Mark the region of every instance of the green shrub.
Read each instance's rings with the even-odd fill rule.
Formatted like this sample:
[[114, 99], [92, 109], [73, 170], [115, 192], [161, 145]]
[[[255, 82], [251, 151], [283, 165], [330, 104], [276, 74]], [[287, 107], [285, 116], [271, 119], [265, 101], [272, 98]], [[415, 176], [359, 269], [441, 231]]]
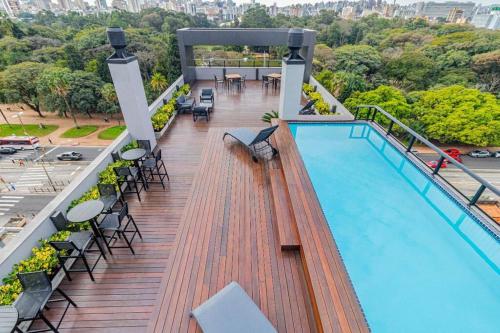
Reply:
[[309, 96], [310, 93], [313, 92], [314, 92], [314, 86], [310, 84], [306, 83], [304, 83], [303, 86], [303, 90], [305, 94]]
[[121, 151], [122, 153], [129, 150], [133, 149], [138, 148], [138, 144], [136, 140], [132, 140], [131, 142], [126, 145], [124, 145], [121, 149]]
[[17, 277], [17, 273], [45, 270], [49, 275], [53, 273], [58, 264], [57, 254], [54, 248], [50, 246], [49, 241], [61, 241], [65, 240], [69, 237], [70, 233], [69, 231], [61, 231], [52, 235], [49, 239], [40, 241], [40, 247], [36, 247], [32, 249], [32, 255], [26, 259], [21, 261], [13, 266], [12, 271], [3, 280], [3, 284], [0, 288], [0, 305], [10, 305], [15, 301], [22, 290], [20, 282]]
[[318, 101], [323, 100], [323, 99], [322, 95], [318, 92], [310, 92], [308, 96], [310, 100], [317, 102]]
[[329, 104], [327, 103], [322, 99], [320, 100], [318, 100], [314, 105], [314, 107], [318, 113], [322, 115], [331, 114]]

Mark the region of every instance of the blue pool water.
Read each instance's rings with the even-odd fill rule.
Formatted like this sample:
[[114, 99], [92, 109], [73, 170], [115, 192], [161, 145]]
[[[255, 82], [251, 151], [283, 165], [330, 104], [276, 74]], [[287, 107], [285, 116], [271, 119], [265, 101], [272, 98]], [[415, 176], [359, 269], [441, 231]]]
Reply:
[[290, 127], [312, 182], [372, 332], [500, 332], [500, 242], [482, 227], [369, 125], [359, 124], [291, 124]]

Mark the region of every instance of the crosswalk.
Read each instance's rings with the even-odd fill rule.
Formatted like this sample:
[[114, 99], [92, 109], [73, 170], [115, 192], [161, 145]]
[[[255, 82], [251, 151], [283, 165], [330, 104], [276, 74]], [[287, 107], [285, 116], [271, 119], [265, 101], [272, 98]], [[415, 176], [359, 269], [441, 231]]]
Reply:
[[8, 214], [10, 210], [14, 209], [15, 206], [23, 199], [24, 199], [24, 196], [23, 196], [2, 195], [1, 197], [0, 195], [0, 216], [3, 216]]
[[17, 166], [19, 165], [18, 161], [21, 160], [31, 160], [34, 154], [34, 151], [30, 150], [20, 150], [14, 154], [10, 155], [1, 155], [0, 164], [0, 168], [3, 167], [8, 167]]
[[29, 187], [41, 186], [48, 181], [46, 171], [50, 173], [50, 172], [54, 170], [54, 166], [46, 166], [44, 171], [44, 167], [33, 167], [27, 168], [25, 172], [21, 175], [19, 179], [15, 184], [16, 188]]

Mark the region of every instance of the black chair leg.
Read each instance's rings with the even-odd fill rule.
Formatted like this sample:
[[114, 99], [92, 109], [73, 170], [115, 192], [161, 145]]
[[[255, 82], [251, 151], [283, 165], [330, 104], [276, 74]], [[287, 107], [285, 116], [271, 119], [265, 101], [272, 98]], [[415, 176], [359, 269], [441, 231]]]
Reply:
[[76, 303], [64, 292], [59, 288], [54, 289], [57, 290], [69, 303], [75, 307], [78, 307]]
[[130, 242], [126, 236], [124, 232], [123, 237], [125, 240], [127, 244], [133, 255], [135, 255], [135, 253]]
[[40, 319], [42, 319], [49, 328], [51, 330], [56, 333], [58, 333], [59, 332], [56, 327], [54, 327], [52, 323], [40, 312], [39, 315], [40, 315]]
[[84, 254], [82, 257], [82, 260], [91, 279], [91, 280], [95, 282], [95, 280], [93, 276], [92, 272], [88, 263]]
[[140, 238], [142, 239], [142, 236], [137, 225], [136, 224], [134, 218], [131, 216], [129, 216], [129, 218], [133, 224]]

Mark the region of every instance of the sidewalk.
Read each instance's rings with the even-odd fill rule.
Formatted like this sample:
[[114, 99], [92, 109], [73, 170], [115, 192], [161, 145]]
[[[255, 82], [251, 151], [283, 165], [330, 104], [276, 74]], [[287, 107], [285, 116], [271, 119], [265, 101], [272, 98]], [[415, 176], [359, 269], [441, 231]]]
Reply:
[[[113, 115], [113, 119], [110, 119], [108, 123], [104, 121], [104, 115], [100, 114], [93, 114], [91, 120], [88, 116], [80, 115], [77, 116], [77, 121], [79, 125], [94, 125], [99, 127], [97, 131], [85, 137], [71, 139], [65, 138], [61, 138], [60, 135], [69, 129], [74, 127], [74, 123], [72, 118], [61, 118], [56, 113], [48, 112], [43, 112], [44, 118], [39, 117], [37, 113], [25, 106], [23, 111], [19, 106], [22, 104], [0, 104], [0, 107], [11, 124], [20, 124], [19, 119], [11, 117], [19, 112], [23, 112], [22, 121], [25, 124], [31, 124], [58, 125], [59, 129], [44, 137], [40, 137], [41, 145], [50, 145], [49, 137], [53, 145], [60, 145], [69, 146], [73, 145], [92, 146], [106, 146], [110, 144], [111, 140], [100, 140], [98, 137], [99, 132], [110, 127], [119, 125], [118, 120], [122, 116], [121, 113]], [[0, 118], [0, 124], [6, 123], [2, 116]], [[125, 125], [122, 119], [120, 125]]]

